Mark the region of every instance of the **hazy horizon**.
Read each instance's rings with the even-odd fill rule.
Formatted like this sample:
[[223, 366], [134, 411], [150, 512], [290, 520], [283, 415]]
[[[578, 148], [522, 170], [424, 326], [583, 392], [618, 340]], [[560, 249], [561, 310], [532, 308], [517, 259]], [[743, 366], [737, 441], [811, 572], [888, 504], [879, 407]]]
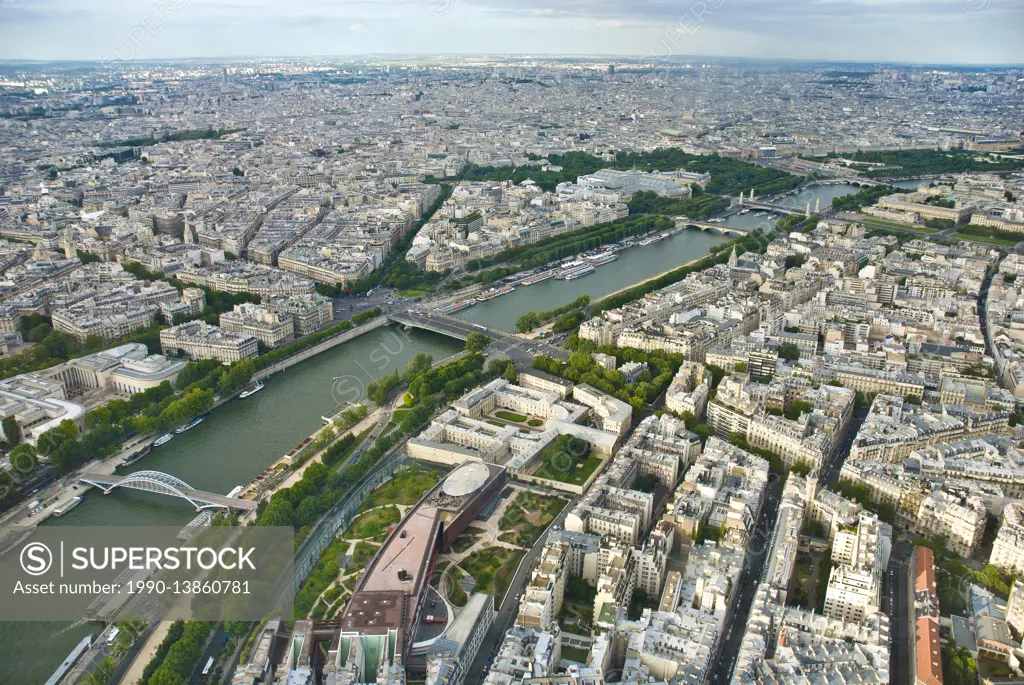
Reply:
[[628, 3], [597, 0], [395, 0], [385, 3], [368, 0], [293, 0], [285, 4], [266, 0], [0, 0], [0, 60], [65, 61], [299, 58], [347, 58], [367, 56], [600, 56], [645, 60], [688, 56], [699, 58], [983, 66], [1024, 65], [1024, 2], [1000, 0], [798, 0], [784, 4], [755, 0], [636, 0]]

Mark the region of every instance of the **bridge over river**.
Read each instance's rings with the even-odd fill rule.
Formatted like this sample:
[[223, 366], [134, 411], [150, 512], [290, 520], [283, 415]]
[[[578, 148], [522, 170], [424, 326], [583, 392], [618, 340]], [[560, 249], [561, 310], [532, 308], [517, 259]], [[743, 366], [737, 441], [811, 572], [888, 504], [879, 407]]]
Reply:
[[95, 473], [87, 473], [80, 476], [78, 481], [100, 488], [106, 495], [119, 487], [161, 494], [185, 499], [199, 511], [205, 509], [225, 509], [243, 511], [248, 511], [257, 508], [257, 502], [220, 495], [195, 489], [176, 477], [157, 471], [139, 471], [126, 476], [111, 475]]

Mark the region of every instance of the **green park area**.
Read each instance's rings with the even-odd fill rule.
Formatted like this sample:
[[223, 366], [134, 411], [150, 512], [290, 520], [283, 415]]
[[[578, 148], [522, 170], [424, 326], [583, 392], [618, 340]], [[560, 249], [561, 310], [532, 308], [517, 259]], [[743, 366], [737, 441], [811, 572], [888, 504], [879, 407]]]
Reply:
[[959, 227], [954, 235], [956, 239], [973, 241], [1001, 247], [1013, 247], [1024, 238], [1021, 234], [1013, 232], [1000, 230], [994, 227], [968, 224]]
[[568, 646], [563, 646], [561, 649], [561, 654], [562, 658], [571, 661], [582, 664], [586, 664], [587, 659], [589, 655], [589, 651], [585, 649]]
[[525, 552], [521, 550], [512, 550], [500, 547], [489, 547], [472, 553], [458, 565], [475, 580], [474, 591], [489, 593], [495, 595], [495, 605], [498, 606], [508, 587]]
[[351, 560], [349, 565], [345, 570], [349, 573], [358, 570], [362, 570], [376, 554], [380, 546], [366, 541], [360, 541], [355, 544]]
[[486, 531], [484, 529], [474, 526], [469, 526], [452, 542], [451, 551], [457, 554], [463, 553], [479, 540]]
[[1016, 245], [1017, 241], [994, 237], [978, 235], [973, 235], [961, 232], [957, 232], [951, 235], [957, 239], [987, 244], [999, 247], [1012, 247]]
[[862, 219], [862, 223], [869, 228], [874, 225], [878, 225], [925, 233], [931, 233], [936, 231], [937, 229], [922, 225], [914, 225], [896, 222], [871, 217]]
[[525, 491], [519, 493], [515, 500], [508, 505], [498, 524], [501, 531], [500, 540], [507, 543], [528, 548], [532, 546], [548, 526], [566, 505], [566, 500], [556, 497], [543, 497], [534, 493]]
[[544, 448], [539, 456], [540, 465], [531, 475], [540, 478], [576, 485], [583, 485], [600, 466], [603, 461], [590, 453], [590, 445], [585, 441], [569, 435], [561, 435]]
[[415, 287], [403, 290], [396, 291], [396, 295], [405, 298], [415, 298], [424, 297], [431, 294], [431, 288], [427, 286], [422, 287]]
[[589, 635], [593, 617], [596, 589], [581, 577], [567, 578], [565, 589], [562, 608], [558, 617], [560, 626], [565, 631], [582, 635]]
[[367, 497], [361, 509], [365, 510], [386, 504], [405, 505], [412, 505], [419, 501], [423, 494], [437, 483], [441, 474], [437, 471], [425, 467], [419, 464], [412, 464], [399, 470], [394, 477], [379, 487]]
[[507, 411], [498, 411], [494, 413], [496, 417], [503, 420], [516, 423], [522, 423], [526, 422], [528, 417], [523, 415]]
[[388, 528], [401, 520], [401, 515], [397, 506], [384, 506], [366, 511], [357, 517], [349, 526], [344, 537], [348, 539], [378, 539], [383, 540], [386, 536]]

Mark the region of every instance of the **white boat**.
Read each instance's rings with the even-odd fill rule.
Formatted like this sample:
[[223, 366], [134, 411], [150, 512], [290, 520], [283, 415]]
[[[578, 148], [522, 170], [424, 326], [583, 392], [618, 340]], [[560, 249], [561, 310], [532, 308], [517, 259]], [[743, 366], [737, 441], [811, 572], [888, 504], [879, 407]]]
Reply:
[[88, 650], [92, 643], [92, 634], [83, 638], [46, 682], [45, 685], [56, 685], [61, 682], [78, 661], [84, 653]]
[[574, 280], [588, 275], [595, 272], [596, 268], [588, 264], [574, 269], [564, 274], [564, 280]]
[[618, 254], [607, 253], [599, 256], [592, 257], [587, 260], [592, 266], [600, 266], [609, 263], [618, 259]]
[[58, 517], [58, 518], [70, 511], [80, 504], [83, 498], [81, 496], [77, 496], [54, 509], [53, 516]]
[[169, 442], [174, 438], [173, 434], [168, 433], [156, 440], [153, 444], [154, 447], [158, 447], [163, 445]]
[[181, 434], [189, 430], [190, 430], [204, 421], [204, 417], [198, 417], [187, 424], [176, 429], [175, 432], [177, 434]]
[[506, 285], [499, 288], [493, 288], [482, 293], [477, 299], [478, 302], [484, 302], [499, 296], [507, 294], [514, 291], [516, 289], [512, 286]]
[[750, 209], [749, 208], [745, 208], [740, 211], [739, 214], [743, 215], [749, 213], [750, 211]]
[[240, 399], [244, 399], [253, 395], [263, 389], [264, 385], [258, 381], [251, 389], [242, 392], [238, 395]]

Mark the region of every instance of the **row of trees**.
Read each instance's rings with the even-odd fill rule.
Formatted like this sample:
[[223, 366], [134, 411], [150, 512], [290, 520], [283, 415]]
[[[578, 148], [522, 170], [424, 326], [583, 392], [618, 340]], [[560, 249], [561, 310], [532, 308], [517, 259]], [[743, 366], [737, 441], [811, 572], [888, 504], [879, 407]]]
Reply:
[[[542, 355], [534, 359], [533, 368], [579, 383], [587, 384], [630, 404], [636, 411], [641, 411], [665, 391], [684, 359], [681, 354], [658, 351], [646, 352], [630, 348], [619, 348], [611, 346], [595, 346], [587, 341], [577, 341], [577, 350], [571, 354], [567, 363]], [[604, 368], [597, 364], [591, 353], [595, 351], [615, 356], [619, 364], [634, 362], [647, 364], [648, 370], [643, 371], [634, 383], [628, 383], [621, 371]]]
[[[144, 671], [143, 682], [147, 685], [181, 685], [188, 682], [206, 646], [213, 628], [213, 623], [205, 621], [190, 621], [173, 623], [167, 636], [160, 646], [160, 651], [167, 645], [162, 658], [156, 664], [159, 654], [147, 666], [147, 671], [155, 662], [156, 666], [148, 676]], [[175, 628], [180, 625], [180, 629]]]
[[840, 196], [832, 199], [831, 206], [835, 211], [852, 212], [859, 211], [862, 207], [873, 205], [882, 197], [896, 193], [906, 193], [910, 190], [888, 185], [878, 185], [865, 188], [856, 193]]
[[585, 307], [590, 304], [590, 295], [584, 294], [575, 300], [565, 305], [550, 310], [539, 312], [527, 312], [516, 319], [516, 332], [525, 333], [529, 332], [553, 319]]
[[366, 388], [367, 396], [378, 405], [383, 405], [391, 393], [401, 385], [402, 381], [397, 368], [392, 374], [388, 374], [380, 377], [375, 381], [369, 383]]
[[699, 220], [704, 219], [729, 208], [731, 201], [727, 198], [706, 194], [696, 185], [692, 185], [694, 193], [692, 199], [681, 199], [662, 196], [653, 191], [646, 191], [638, 193], [627, 203], [630, 211], [630, 215], [645, 214], [660, 214], [674, 216], [682, 216]]
[[[905, 150], [891, 151], [844, 153], [844, 157], [857, 161], [896, 167], [889, 169], [880, 169], [864, 172], [865, 176], [879, 178], [923, 175], [932, 174], [956, 174], [971, 171], [1010, 171], [1024, 168], [1024, 159], [960, 150], [933, 150]], [[829, 157], [838, 156], [833, 153]]]
[[585, 317], [583, 311], [576, 311], [559, 317], [552, 327], [552, 333], [557, 334], [573, 330], [579, 326], [583, 321]]

